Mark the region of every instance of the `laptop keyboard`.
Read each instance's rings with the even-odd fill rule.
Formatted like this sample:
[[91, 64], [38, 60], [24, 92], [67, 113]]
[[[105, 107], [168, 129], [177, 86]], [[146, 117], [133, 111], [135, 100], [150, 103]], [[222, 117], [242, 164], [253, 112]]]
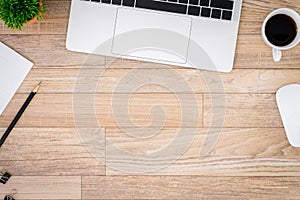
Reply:
[[186, 15], [217, 19], [224, 20], [231, 20], [234, 6], [234, 1], [230, 0], [81, 0], [84, 1], [89, 1], [99, 3], [116, 5], [121, 6], [139, 8], [152, 10], [168, 12]]

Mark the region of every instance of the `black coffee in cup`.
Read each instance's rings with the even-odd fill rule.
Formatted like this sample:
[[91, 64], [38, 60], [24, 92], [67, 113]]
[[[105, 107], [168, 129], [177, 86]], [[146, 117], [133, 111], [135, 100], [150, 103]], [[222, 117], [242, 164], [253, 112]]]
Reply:
[[296, 23], [290, 16], [283, 14], [278, 14], [270, 18], [266, 24], [265, 31], [266, 36], [270, 43], [271, 43], [276, 46], [280, 46], [281, 47], [286, 46], [293, 42], [297, 35], [297, 27]]

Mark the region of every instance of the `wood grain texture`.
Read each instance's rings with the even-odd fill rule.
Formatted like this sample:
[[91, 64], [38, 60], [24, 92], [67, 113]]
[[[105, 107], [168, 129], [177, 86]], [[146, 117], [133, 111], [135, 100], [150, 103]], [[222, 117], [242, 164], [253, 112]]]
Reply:
[[14, 196], [15, 199], [25, 199], [29, 200], [40, 199], [81, 199], [81, 176], [13, 176], [9, 181], [4, 187], [2, 186], [0, 194], [0, 198], [3, 199], [5, 195], [14, 194], [12, 193], [18, 192]]
[[[189, 94], [176, 95], [172, 94], [136, 94], [131, 94], [74, 94], [37, 94], [18, 123], [17, 127], [70, 127], [79, 126], [88, 127], [93, 126], [97, 127], [122, 126], [130, 127], [139, 126], [169, 126], [173, 127], [186, 126], [202, 126], [202, 94], [197, 95]], [[27, 94], [17, 94], [13, 99], [3, 114], [0, 118], [0, 126], [5, 127], [9, 124], [27, 97]], [[185, 117], [184, 122], [182, 125], [181, 114], [184, 110]], [[96, 120], [98, 124], [91, 125], [89, 121]], [[77, 124], [74, 123], [74, 115], [77, 122]], [[83, 120], [86, 124], [81, 124]]]
[[283, 56], [281, 62], [273, 62], [272, 53], [272, 49], [265, 44], [263, 40], [261, 35], [250, 36], [242, 36], [242, 35], [238, 37], [237, 46], [235, 57], [234, 69], [243, 68], [260, 68], [258, 69], [267, 68], [285, 68], [283, 69], [292, 68], [299, 68], [300, 58], [300, 45], [288, 51], [283, 51]]
[[[282, 127], [281, 119], [278, 111], [274, 94], [205, 94], [202, 102], [202, 94], [172, 94], [168, 93], [155, 95], [151, 94], [134, 93], [132, 94], [48, 94], [37, 94], [18, 123], [18, 127], [72, 127], [75, 125], [74, 120], [74, 113], [76, 110], [76, 119], [80, 120], [84, 118], [88, 121], [94, 119], [94, 111], [96, 116], [96, 120], [101, 127], [117, 127], [121, 126], [130, 127], [140, 126], [173, 127], [202, 127], [202, 121], [205, 127]], [[18, 94], [13, 99], [6, 110], [0, 118], [0, 126], [7, 126], [13, 118], [23, 103], [28, 94]], [[85, 126], [91, 126], [88, 122]], [[195, 118], [196, 111], [198, 118]]]
[[[103, 130], [97, 134], [99, 139], [97, 155], [89, 153], [78, 136], [76, 129], [72, 128], [16, 128], [11, 133], [4, 145], [1, 147], [0, 156], [0, 170], [7, 171], [14, 175], [23, 175], [21, 176], [36, 175], [44, 176], [51, 175], [105, 175], [105, 154], [104, 135], [105, 131]], [[5, 129], [0, 129], [1, 134]], [[85, 144], [89, 144], [86, 141]]]
[[[299, 199], [300, 150], [291, 147], [287, 140], [276, 105], [275, 94], [280, 87], [300, 81], [300, 45], [283, 53], [282, 61], [278, 63], [273, 62], [270, 49], [261, 39], [261, 25], [264, 19], [272, 10], [282, 7], [292, 8], [300, 14], [300, 0], [244, 0], [240, 25], [234, 68], [231, 73], [218, 73], [138, 61], [100, 56], [96, 56], [68, 51], [65, 46], [71, 0], [46, 0], [48, 8], [43, 20], [29, 26], [25, 26], [22, 32], [8, 30], [0, 20], [0, 40], [36, 64], [0, 119], [1, 134], [11, 121], [26, 98], [28, 94], [39, 81], [43, 81], [43, 86], [0, 151], [0, 170], [10, 172], [13, 176], [7, 185], [0, 185], [0, 198], [17, 190], [16, 199], [30, 200], [35, 199], [145, 199]], [[89, 112], [93, 101], [96, 119]], [[197, 104], [191, 103], [191, 94], [196, 94]], [[141, 156], [147, 158], [154, 153], [155, 157], [145, 161]], [[176, 159], [171, 156], [177, 153], [181, 155]], [[74, 100], [80, 104], [74, 109]], [[175, 144], [168, 149], [164, 148], [169, 144]], [[186, 144], [190, 145], [183, 153]], [[126, 157], [121, 152], [128, 152]], [[195, 120], [195, 112], [199, 119]], [[153, 166], [159, 168], [153, 171]]]
[[[299, 82], [300, 73], [300, 69], [268, 69], [264, 70], [252, 69], [236, 69], [229, 73], [208, 73], [200, 70], [179, 68], [175, 69], [165, 68], [167, 69], [113, 69], [109, 68], [105, 70], [101, 69], [89, 68], [75, 69], [77, 68], [64, 68], [56, 67], [45, 69], [37, 67], [31, 70], [29, 74], [18, 91], [18, 93], [29, 93], [39, 81], [43, 81], [39, 93], [73, 93], [76, 88], [76, 93], [87, 93], [85, 85], [94, 86], [92, 80], [97, 80], [96, 89], [95, 93], [128, 93], [129, 88], [135, 88], [134, 92], [145, 93], [168, 93], [171, 91], [178, 93], [206, 93], [211, 94], [218, 93], [254, 93], [275, 94], [278, 89], [284, 85], [293, 84]], [[218, 88], [210, 88], [218, 81], [224, 87]], [[79, 72], [87, 70], [91, 73], [85, 73], [81, 76]], [[85, 82], [79, 81], [84, 77], [88, 80]], [[182, 87], [183, 83], [189, 84], [189, 87]], [[178, 76], [170, 76], [171, 72]], [[121, 86], [122, 90], [116, 89]], [[169, 82], [169, 86], [165, 85]], [[208, 76], [213, 74], [215, 76]]]
[[[300, 156], [300, 150], [289, 145], [284, 130], [280, 128], [226, 128], [222, 129], [210, 128], [204, 128], [195, 130], [191, 129], [162, 129], [159, 131], [153, 130], [152, 135], [146, 132], [120, 129], [112, 129], [108, 128], [106, 131], [107, 140], [106, 145], [106, 159], [107, 175], [114, 175], [142, 174], [153, 175], [192, 175], [215, 176], [299, 176]], [[174, 159], [173, 154], [182, 155]], [[185, 151], [186, 144], [191, 146]], [[149, 159], [144, 162], [144, 157]]]
[[204, 127], [267, 127], [283, 127], [281, 119], [276, 102], [276, 97], [272, 94], [209, 94], [205, 94], [204, 97]]
[[33, 62], [35, 65], [34, 67], [38, 66], [43, 67], [55, 66], [58, 67], [68, 67], [86, 65], [90, 65], [96, 67], [102, 67], [105, 63], [105, 58], [102, 56], [95, 56], [89, 55], [85, 53], [72, 52], [67, 50], [65, 46], [66, 40], [66, 35], [41, 35], [0, 35], [0, 41], [9, 46], [22, 55]]
[[248, 177], [209, 177], [187, 176], [109, 176], [101, 177], [89, 176], [87, 177], [83, 177], [83, 186], [82, 197], [87, 200], [94, 199], [221, 199], [284, 199], [298, 199], [299, 194], [300, 178], [284, 177], [277, 178], [269, 177], [266, 178], [262, 177], [246, 178]]

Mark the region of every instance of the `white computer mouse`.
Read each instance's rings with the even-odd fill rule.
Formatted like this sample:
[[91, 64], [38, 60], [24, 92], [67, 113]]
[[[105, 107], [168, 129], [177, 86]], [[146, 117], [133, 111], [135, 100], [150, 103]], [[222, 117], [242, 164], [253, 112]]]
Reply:
[[285, 86], [281, 88], [277, 91], [276, 97], [277, 103], [279, 110], [283, 123], [287, 136], [289, 142], [292, 146], [296, 147], [300, 147], [300, 85], [296, 84], [292, 84], [292, 85]]

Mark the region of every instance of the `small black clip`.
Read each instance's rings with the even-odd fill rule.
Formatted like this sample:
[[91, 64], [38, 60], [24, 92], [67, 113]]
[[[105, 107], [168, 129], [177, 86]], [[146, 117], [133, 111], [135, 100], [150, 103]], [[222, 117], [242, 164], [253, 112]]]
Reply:
[[10, 179], [11, 176], [12, 175], [7, 172], [5, 172], [0, 179], [0, 183], [5, 184], [6, 184], [9, 179]]
[[17, 194], [17, 190], [15, 189], [13, 189], [13, 193], [9, 194], [11, 195], [6, 195], [4, 198], [4, 200], [15, 200], [14, 197], [15, 194]]
[[7, 194], [4, 198], [4, 200], [15, 200], [12, 196], [8, 195]]

